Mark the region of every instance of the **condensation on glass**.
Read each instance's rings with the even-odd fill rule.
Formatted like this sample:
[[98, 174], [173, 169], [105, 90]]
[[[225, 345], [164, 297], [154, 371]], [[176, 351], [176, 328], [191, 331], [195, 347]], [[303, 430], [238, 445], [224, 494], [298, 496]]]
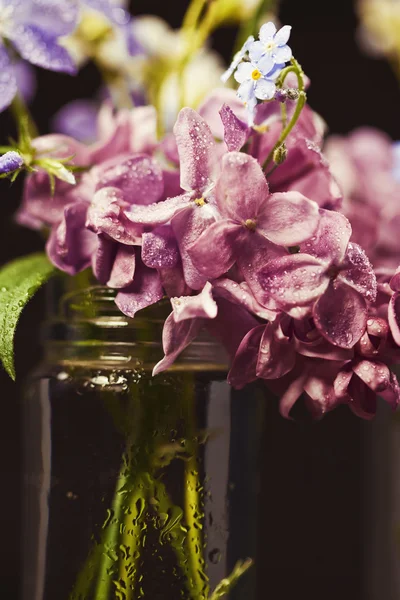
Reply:
[[[262, 420], [262, 401], [253, 387], [236, 393], [226, 383], [226, 359], [220, 347], [206, 335], [190, 346], [171, 371], [151, 378], [151, 368], [163, 356], [160, 344], [164, 315], [156, 311], [130, 321], [115, 309], [111, 292], [100, 288], [64, 296], [60, 314], [47, 323], [46, 360], [29, 382], [25, 404], [24, 529], [23, 540], [24, 560], [22, 600], [202, 600], [224, 597], [234, 600], [256, 598], [257, 543], [258, 443]], [[223, 597], [224, 578], [249, 557], [255, 564], [238, 578], [237, 585]]]

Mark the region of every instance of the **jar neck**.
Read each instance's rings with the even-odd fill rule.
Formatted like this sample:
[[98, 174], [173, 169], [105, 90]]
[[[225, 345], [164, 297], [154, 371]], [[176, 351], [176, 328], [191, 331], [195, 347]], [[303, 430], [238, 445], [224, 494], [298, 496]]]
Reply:
[[[60, 294], [60, 281], [56, 281], [56, 288], [50, 289], [50, 298], [53, 308], [44, 328], [45, 358], [48, 363], [79, 366], [92, 366], [96, 368], [142, 369], [149, 370], [163, 357], [162, 336], [164, 322], [171, 310], [169, 301], [165, 299], [150, 307], [139, 311], [133, 319], [124, 315], [115, 304], [116, 291], [106, 287], [94, 286], [77, 289]], [[228, 357], [221, 345], [204, 330], [182, 353], [171, 369], [176, 370], [186, 370], [227, 371]], [[57, 310], [54, 310], [56, 296], [59, 298]]]

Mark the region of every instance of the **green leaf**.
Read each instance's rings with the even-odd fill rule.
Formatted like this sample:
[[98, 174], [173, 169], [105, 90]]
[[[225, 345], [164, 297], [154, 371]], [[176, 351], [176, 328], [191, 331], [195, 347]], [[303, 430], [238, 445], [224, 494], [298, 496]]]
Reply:
[[0, 269], [0, 359], [11, 378], [15, 381], [14, 352], [14, 336], [18, 321], [24, 307], [37, 291], [56, 271], [44, 253], [35, 253], [15, 260]]
[[252, 559], [248, 559], [244, 561], [238, 561], [235, 566], [231, 574], [220, 582], [215, 589], [210, 598], [210, 600], [218, 600], [228, 594], [237, 583], [240, 578], [246, 573], [253, 563]]

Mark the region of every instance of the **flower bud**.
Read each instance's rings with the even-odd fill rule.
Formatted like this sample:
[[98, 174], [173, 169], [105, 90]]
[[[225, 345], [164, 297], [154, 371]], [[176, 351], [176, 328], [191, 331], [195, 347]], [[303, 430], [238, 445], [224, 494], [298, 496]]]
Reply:
[[273, 160], [276, 165], [280, 165], [281, 164], [286, 160], [288, 152], [287, 149], [286, 145], [283, 143], [274, 150], [273, 155]]
[[9, 151], [0, 157], [0, 174], [6, 174], [10, 173], [19, 169], [23, 166], [24, 162], [23, 157], [18, 152], [14, 151]]

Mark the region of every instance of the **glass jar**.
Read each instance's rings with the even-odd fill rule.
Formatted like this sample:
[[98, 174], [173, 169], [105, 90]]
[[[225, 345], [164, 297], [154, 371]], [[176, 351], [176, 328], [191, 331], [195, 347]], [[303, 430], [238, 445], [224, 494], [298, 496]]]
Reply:
[[204, 600], [221, 598], [253, 600], [256, 596], [257, 540], [258, 455], [264, 402], [255, 385], [237, 393], [226, 384], [227, 359], [221, 347], [205, 334], [192, 343], [170, 370], [152, 378], [152, 367], [162, 357], [161, 338], [163, 322], [169, 311], [167, 304], [143, 311], [134, 319], [128, 319], [115, 307], [113, 291], [103, 288], [90, 288], [63, 296], [59, 313], [45, 327], [45, 361], [29, 382], [24, 409], [25, 428], [23, 570], [22, 600]]

